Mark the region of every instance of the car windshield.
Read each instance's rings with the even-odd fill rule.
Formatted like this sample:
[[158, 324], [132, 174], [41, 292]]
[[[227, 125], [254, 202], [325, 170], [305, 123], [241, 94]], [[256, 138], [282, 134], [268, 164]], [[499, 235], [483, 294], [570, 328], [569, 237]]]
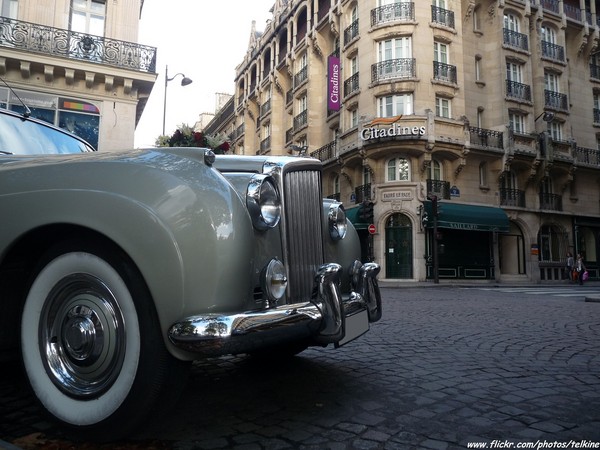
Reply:
[[0, 113], [0, 155], [29, 155], [52, 154], [66, 154], [79, 153], [93, 151], [93, 149], [84, 142], [67, 133], [39, 123], [7, 114]]

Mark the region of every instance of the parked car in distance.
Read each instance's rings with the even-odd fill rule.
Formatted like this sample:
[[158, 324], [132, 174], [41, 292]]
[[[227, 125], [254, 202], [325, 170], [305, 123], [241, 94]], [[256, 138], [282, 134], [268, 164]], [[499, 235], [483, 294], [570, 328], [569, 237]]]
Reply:
[[340, 203], [321, 198], [321, 162], [308, 157], [216, 156], [211, 150], [200, 148], [153, 148], [114, 153], [94, 152], [83, 140], [43, 123], [0, 109], [0, 215], [3, 221], [0, 243], [0, 355], [20, 354], [31, 388], [41, 405], [69, 434], [91, 440], [113, 440], [127, 435], [170, 399], [176, 399], [191, 361], [202, 358], [243, 353], [276, 359], [293, 355], [311, 346], [341, 346], [367, 332], [370, 324], [381, 318], [381, 299], [377, 280], [378, 264], [360, 262], [360, 242]]

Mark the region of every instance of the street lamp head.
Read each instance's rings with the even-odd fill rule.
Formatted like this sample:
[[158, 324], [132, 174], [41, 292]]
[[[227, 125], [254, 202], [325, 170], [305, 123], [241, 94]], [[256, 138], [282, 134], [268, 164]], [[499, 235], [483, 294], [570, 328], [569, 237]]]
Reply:
[[181, 83], [182, 86], [186, 86], [192, 83], [193, 82], [190, 78], [183, 76]]

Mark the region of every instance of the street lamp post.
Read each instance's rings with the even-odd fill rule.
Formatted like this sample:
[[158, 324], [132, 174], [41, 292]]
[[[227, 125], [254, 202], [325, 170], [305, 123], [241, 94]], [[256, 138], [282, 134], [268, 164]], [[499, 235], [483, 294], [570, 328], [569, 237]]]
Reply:
[[165, 133], [166, 110], [167, 102], [167, 92], [168, 82], [174, 80], [177, 76], [181, 75], [182, 77], [181, 85], [186, 86], [192, 83], [192, 80], [184, 75], [183, 73], [178, 73], [169, 79], [168, 72], [168, 64], [165, 67], [165, 79], [164, 94], [163, 117], [163, 121], [162, 134], [164, 137]]

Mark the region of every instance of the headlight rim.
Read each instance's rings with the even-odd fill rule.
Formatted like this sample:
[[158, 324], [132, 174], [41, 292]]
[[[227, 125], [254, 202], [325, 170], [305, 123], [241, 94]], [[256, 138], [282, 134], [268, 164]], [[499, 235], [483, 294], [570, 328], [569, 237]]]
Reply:
[[[276, 227], [279, 223], [281, 219], [281, 209], [282, 205], [281, 198], [276, 182], [270, 175], [260, 174], [255, 174], [248, 184], [246, 195], [246, 204], [254, 226], [257, 230], [264, 231]], [[274, 200], [273, 204], [269, 206], [275, 211], [271, 214], [269, 219], [265, 213], [265, 207], [269, 202]], [[273, 189], [271, 193], [265, 190], [270, 188]]]
[[342, 202], [334, 202], [330, 204], [328, 212], [328, 225], [330, 236], [334, 241], [339, 241], [344, 239], [347, 234], [348, 230], [347, 216], [344, 208]]

